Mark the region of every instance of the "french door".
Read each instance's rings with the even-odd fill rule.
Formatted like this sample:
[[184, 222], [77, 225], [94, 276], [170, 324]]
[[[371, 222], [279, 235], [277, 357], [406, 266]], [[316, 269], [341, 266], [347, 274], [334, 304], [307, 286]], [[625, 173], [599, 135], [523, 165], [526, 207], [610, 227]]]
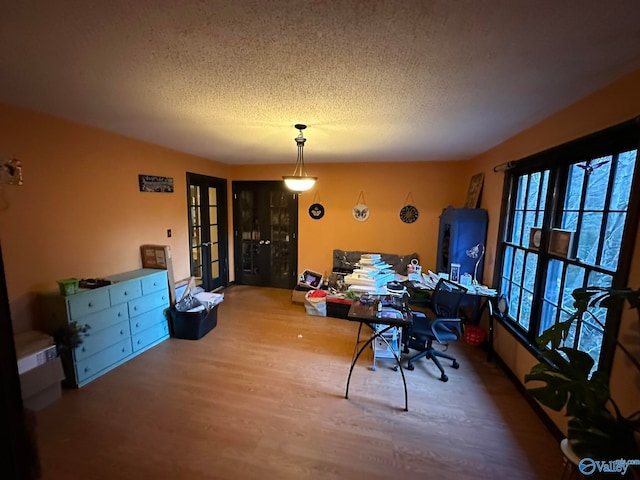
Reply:
[[286, 288], [293, 288], [297, 282], [297, 233], [298, 195], [285, 188], [283, 181], [234, 181], [232, 185], [233, 197], [235, 272], [235, 281], [240, 284]]
[[228, 273], [227, 214], [227, 181], [223, 179], [196, 174], [187, 172], [187, 180], [189, 228], [190, 268], [191, 274], [207, 292], [228, 285], [229, 277]]

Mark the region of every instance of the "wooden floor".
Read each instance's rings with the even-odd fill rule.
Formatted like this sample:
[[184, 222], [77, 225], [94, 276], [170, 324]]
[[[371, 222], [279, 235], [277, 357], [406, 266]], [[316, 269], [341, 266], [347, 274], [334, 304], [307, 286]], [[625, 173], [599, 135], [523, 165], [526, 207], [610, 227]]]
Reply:
[[392, 370], [390, 361], [379, 361], [377, 372], [371, 371], [371, 355], [360, 359], [354, 371], [348, 401], [343, 397], [358, 324], [340, 319], [306, 316], [302, 306], [291, 304], [288, 290], [235, 286], [225, 290], [225, 299], [218, 309], [218, 327], [198, 341], [170, 339], [79, 390], [64, 390], [62, 399], [38, 413], [37, 435], [44, 479], [297, 479], [558, 479], [562, 473], [560, 447], [497, 364], [487, 362], [483, 350], [458, 342], [450, 347], [462, 365], [459, 370], [448, 369], [449, 382], [440, 382], [434, 365], [422, 359], [413, 371], [405, 371], [409, 390], [409, 412], [405, 412], [401, 376]]

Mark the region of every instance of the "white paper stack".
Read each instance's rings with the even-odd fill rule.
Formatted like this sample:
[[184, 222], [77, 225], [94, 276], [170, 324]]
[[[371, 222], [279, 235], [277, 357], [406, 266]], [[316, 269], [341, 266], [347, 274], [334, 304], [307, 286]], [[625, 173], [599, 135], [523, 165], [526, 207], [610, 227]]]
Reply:
[[200, 292], [195, 295], [196, 299], [202, 303], [208, 310], [212, 308], [220, 303], [224, 300], [224, 293], [218, 294], [220, 293], [204, 292]]
[[352, 273], [344, 277], [345, 284], [349, 285], [349, 289], [358, 292], [381, 293], [386, 292], [386, 284], [395, 280], [395, 272], [392, 270], [390, 265], [382, 261], [380, 254], [363, 254], [360, 259], [358, 266]]

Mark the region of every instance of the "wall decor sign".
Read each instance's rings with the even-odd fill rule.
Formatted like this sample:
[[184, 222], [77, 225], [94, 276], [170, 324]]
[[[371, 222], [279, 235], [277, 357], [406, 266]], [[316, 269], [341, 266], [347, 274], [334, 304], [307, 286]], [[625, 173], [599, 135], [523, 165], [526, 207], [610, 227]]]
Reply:
[[170, 193], [174, 192], [174, 185], [172, 177], [168, 177], [149, 175], [139, 175], [139, 188], [141, 192], [168, 192]]
[[470, 183], [467, 200], [464, 208], [476, 208], [478, 207], [483, 186], [484, 174], [480, 173], [473, 176]]

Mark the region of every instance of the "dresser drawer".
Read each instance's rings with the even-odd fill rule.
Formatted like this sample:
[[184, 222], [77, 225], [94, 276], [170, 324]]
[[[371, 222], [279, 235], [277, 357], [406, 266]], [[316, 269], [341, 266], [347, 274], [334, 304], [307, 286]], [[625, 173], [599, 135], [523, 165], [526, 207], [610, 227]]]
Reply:
[[166, 289], [168, 285], [167, 275], [166, 271], [162, 270], [158, 274], [145, 277], [141, 278], [142, 288], [142, 293], [145, 295]]
[[96, 334], [90, 332], [88, 336], [83, 339], [83, 343], [74, 349], [74, 356], [76, 361], [89, 357], [131, 336], [129, 322], [125, 321], [102, 330]]
[[74, 321], [78, 320], [82, 317], [110, 307], [109, 296], [108, 289], [103, 287], [88, 292], [84, 292], [68, 297], [67, 298], [70, 319]]
[[76, 363], [76, 370], [77, 382], [80, 383], [84, 381], [88, 378], [97, 374], [108, 367], [124, 359], [132, 354], [132, 347], [130, 338], [102, 350], [94, 355]]
[[140, 280], [134, 280], [115, 284], [109, 288], [110, 299], [111, 305], [117, 305], [142, 296], [142, 290]]
[[92, 337], [102, 330], [124, 321], [128, 320], [128, 311], [127, 304], [121, 304], [86, 316], [81, 319], [81, 325], [87, 324], [90, 328], [88, 332], [90, 337]]
[[131, 326], [131, 332], [132, 336], [158, 323], [167, 321], [165, 315], [164, 316], [165, 307], [158, 308], [132, 318], [130, 322]]
[[166, 307], [169, 305], [168, 292], [165, 290], [142, 297], [128, 302], [129, 310], [129, 315], [131, 318], [160, 307]]
[[132, 336], [133, 348], [134, 352], [138, 351], [159, 340], [164, 338], [168, 338], [169, 332], [168, 324], [166, 320]]

